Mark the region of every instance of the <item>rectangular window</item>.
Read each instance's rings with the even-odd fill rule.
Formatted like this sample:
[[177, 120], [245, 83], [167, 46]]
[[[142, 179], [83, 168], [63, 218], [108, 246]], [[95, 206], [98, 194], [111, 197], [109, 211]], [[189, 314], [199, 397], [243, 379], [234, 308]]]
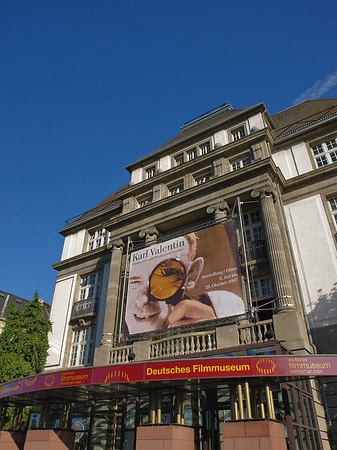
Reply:
[[330, 199], [329, 202], [331, 213], [332, 216], [335, 224], [337, 228], [337, 197], [334, 198]]
[[154, 165], [153, 167], [146, 169], [146, 179], [149, 179], [154, 177], [156, 173], [156, 168]]
[[232, 140], [235, 141], [242, 139], [246, 136], [244, 127], [243, 126], [241, 127], [236, 129], [231, 132], [232, 136]]
[[137, 199], [139, 208], [145, 207], [146, 206], [152, 203], [152, 193], [145, 195]]
[[174, 157], [176, 167], [177, 166], [182, 165], [184, 162], [184, 156], [185, 155], [181, 154], [179, 155], [178, 155]]
[[208, 169], [208, 170], [198, 174], [194, 176], [195, 182], [196, 185], [200, 185], [205, 183], [210, 180], [212, 176], [212, 172], [211, 169]]
[[206, 154], [210, 152], [210, 143], [208, 142], [203, 144], [202, 144], [198, 147], [200, 147], [201, 156], [202, 155]]
[[194, 147], [194, 149], [188, 151], [187, 154], [187, 160], [189, 161], [193, 160], [197, 158], [197, 151]]
[[80, 286], [80, 291], [79, 300], [83, 300], [89, 298], [91, 298], [98, 299], [100, 295], [101, 284], [102, 278], [102, 272], [98, 272], [93, 274], [92, 274], [83, 278], [82, 279]]
[[86, 327], [78, 330], [74, 330], [73, 335], [69, 366], [78, 366], [91, 365], [92, 363], [93, 350], [94, 328], [92, 327]]
[[231, 167], [232, 171], [235, 171], [247, 166], [251, 164], [252, 162], [249, 156], [248, 156], [241, 159], [231, 162]]
[[326, 165], [331, 164], [337, 161], [337, 138], [336, 138], [323, 142], [311, 147], [311, 148], [317, 167], [322, 167]]
[[172, 196], [177, 194], [183, 192], [184, 188], [183, 182], [179, 182], [179, 183], [169, 186], [168, 187], [169, 196]]
[[108, 232], [103, 228], [92, 232], [90, 232], [89, 236], [88, 247], [88, 251], [97, 248], [104, 246], [107, 242], [108, 234]]
[[263, 229], [261, 221], [260, 212], [259, 210], [258, 210], [243, 214], [243, 218], [245, 230], [246, 241], [249, 242], [253, 242], [259, 240], [264, 240], [264, 236]]
[[251, 293], [253, 299], [259, 298], [262, 297], [271, 296], [272, 294], [272, 285], [271, 278], [267, 277], [269, 278], [257, 279], [250, 283]]

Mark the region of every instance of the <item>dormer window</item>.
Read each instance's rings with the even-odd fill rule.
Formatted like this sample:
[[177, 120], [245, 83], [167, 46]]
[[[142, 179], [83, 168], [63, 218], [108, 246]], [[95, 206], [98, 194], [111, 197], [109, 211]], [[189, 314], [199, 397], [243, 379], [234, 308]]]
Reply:
[[169, 186], [168, 187], [169, 196], [172, 196], [177, 194], [183, 192], [184, 188], [183, 181], [180, 181], [180, 182], [173, 184]]
[[184, 154], [180, 154], [174, 157], [176, 167], [177, 166], [179, 166], [183, 164], [184, 162]]
[[187, 160], [189, 161], [193, 160], [197, 158], [197, 150], [195, 147], [194, 149], [187, 151]]
[[149, 179], [154, 177], [156, 173], [156, 166], [152, 166], [152, 167], [146, 169], [146, 179]]
[[150, 193], [140, 197], [137, 199], [139, 208], [145, 207], [146, 206], [151, 203], [152, 203], [152, 193]]
[[245, 130], [244, 126], [242, 126], [236, 129], [231, 131], [232, 136], [232, 140], [235, 141], [242, 139], [246, 136]]
[[210, 143], [208, 142], [205, 143], [200, 145], [200, 149], [201, 155], [204, 155], [210, 152]]
[[234, 161], [231, 162], [231, 167], [232, 171], [235, 171], [247, 166], [251, 164], [252, 162], [251, 158], [248, 156], [241, 159]]
[[211, 179], [212, 175], [212, 169], [210, 168], [206, 170], [195, 175], [194, 177], [195, 183], [196, 185], [200, 185], [205, 183]]

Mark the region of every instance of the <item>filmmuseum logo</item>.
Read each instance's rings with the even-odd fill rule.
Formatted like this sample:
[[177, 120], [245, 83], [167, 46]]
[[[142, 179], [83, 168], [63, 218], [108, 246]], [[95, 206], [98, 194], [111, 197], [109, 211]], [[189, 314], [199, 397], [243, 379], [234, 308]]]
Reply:
[[73, 385], [82, 384], [89, 380], [89, 374], [87, 373], [80, 373], [76, 374], [76, 372], [72, 371], [62, 372], [61, 385], [62, 386], [68, 386]]
[[117, 382], [126, 381], [130, 381], [129, 376], [129, 375], [126, 371], [118, 369], [112, 371], [106, 375], [104, 382], [105, 383]]
[[275, 362], [272, 359], [268, 358], [263, 358], [256, 361], [256, 370], [260, 373], [264, 375], [269, 375], [275, 372], [276, 368]]

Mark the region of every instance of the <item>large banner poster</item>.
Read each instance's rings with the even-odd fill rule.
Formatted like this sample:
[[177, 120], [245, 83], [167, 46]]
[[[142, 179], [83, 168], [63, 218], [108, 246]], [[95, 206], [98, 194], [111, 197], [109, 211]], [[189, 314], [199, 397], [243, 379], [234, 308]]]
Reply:
[[245, 310], [242, 293], [236, 226], [234, 220], [181, 236], [131, 253], [127, 300], [125, 314], [125, 325], [124, 332], [128, 335], [152, 331], [170, 327], [180, 326], [223, 317], [243, 314]]

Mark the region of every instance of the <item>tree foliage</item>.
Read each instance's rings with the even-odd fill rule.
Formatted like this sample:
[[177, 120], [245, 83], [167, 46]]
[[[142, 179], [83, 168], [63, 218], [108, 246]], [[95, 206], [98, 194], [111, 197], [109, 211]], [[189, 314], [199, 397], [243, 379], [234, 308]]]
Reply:
[[38, 294], [34, 300], [28, 303], [22, 312], [14, 305], [7, 306], [7, 317], [5, 326], [0, 336], [0, 383], [7, 382], [36, 373], [36, 369], [44, 367], [48, 353], [48, 332], [51, 331], [51, 322], [43, 316], [43, 310], [38, 300]]

